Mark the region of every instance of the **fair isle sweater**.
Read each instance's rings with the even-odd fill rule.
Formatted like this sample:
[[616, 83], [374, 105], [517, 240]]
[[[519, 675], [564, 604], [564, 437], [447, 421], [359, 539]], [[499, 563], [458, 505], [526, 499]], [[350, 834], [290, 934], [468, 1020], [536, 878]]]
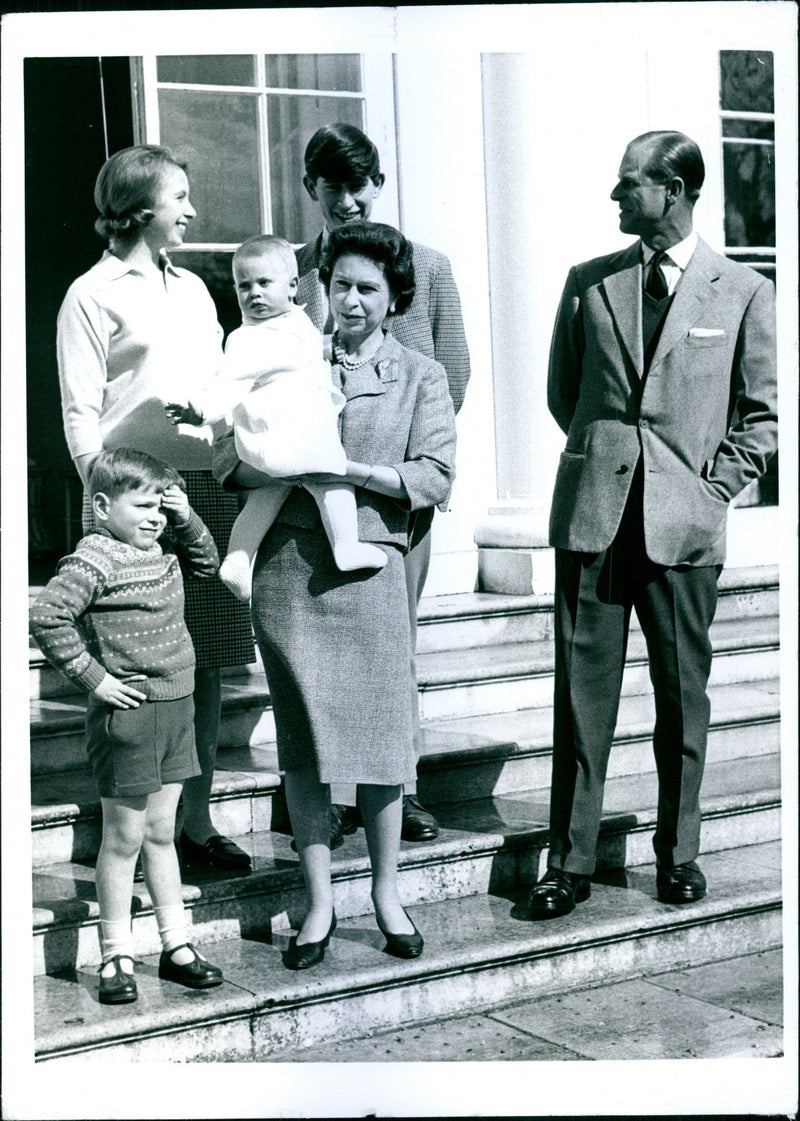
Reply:
[[[29, 630], [49, 662], [89, 693], [99, 685], [107, 672], [123, 680], [142, 673], [147, 679], [134, 684], [151, 700], [175, 700], [194, 692], [195, 653], [184, 620], [184, 592], [180, 561], [167, 542], [164, 549], [158, 541], [146, 550], [134, 548], [101, 529], [82, 537], [74, 553], [60, 560], [57, 573], [44, 588], [31, 609]], [[192, 510], [188, 523], [168, 527], [193, 576], [213, 577], [220, 564], [214, 541], [200, 519]]]

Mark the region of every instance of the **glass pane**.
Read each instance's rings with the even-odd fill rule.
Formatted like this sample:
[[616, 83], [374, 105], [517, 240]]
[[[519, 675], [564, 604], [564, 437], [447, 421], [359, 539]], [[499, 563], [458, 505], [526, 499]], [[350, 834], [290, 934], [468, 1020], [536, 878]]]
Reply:
[[749, 138], [774, 141], [774, 122], [768, 121], [755, 121], [731, 119], [722, 120], [722, 133], [723, 137]]
[[728, 246], [775, 246], [775, 183], [773, 149], [769, 146], [754, 146], [743, 144], [727, 143], [723, 147], [725, 214], [725, 239]]
[[190, 226], [187, 238], [190, 242], [238, 243], [250, 236], [262, 232], [260, 206], [257, 95], [159, 90], [161, 140], [187, 160], [191, 189], [191, 199], [198, 216]]
[[164, 82], [192, 84], [250, 86], [255, 85], [255, 57], [251, 55], [229, 55], [225, 56], [162, 56], [157, 59], [157, 81]]
[[774, 112], [773, 54], [767, 51], [720, 51], [721, 78], [720, 95], [720, 107], [724, 110], [734, 110], [756, 112]]
[[265, 55], [266, 86], [293, 89], [314, 89], [341, 92], [360, 92], [362, 88], [360, 55], [328, 55]]
[[364, 108], [361, 99], [335, 99], [322, 97], [273, 95], [268, 97], [269, 159], [273, 231], [295, 243], [304, 243], [319, 235], [322, 226], [318, 208], [309, 198], [302, 184], [304, 172], [303, 153], [310, 138], [319, 127], [334, 122], [344, 122], [364, 129]]
[[216, 304], [218, 319], [226, 334], [241, 324], [241, 315], [236, 298], [232, 277], [232, 251], [185, 251], [170, 251], [170, 258], [174, 264], [198, 274], [206, 284]]

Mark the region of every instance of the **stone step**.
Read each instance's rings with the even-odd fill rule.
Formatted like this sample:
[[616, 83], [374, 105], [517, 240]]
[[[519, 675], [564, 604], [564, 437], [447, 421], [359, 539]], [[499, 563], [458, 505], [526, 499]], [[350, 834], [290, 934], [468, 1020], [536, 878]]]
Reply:
[[[543, 787], [549, 783], [553, 717], [552, 707], [431, 723], [424, 727], [424, 749], [419, 771], [419, 792], [425, 804], [438, 804]], [[32, 776], [32, 841], [34, 866], [95, 857], [100, 841], [99, 802], [87, 764], [79, 769]], [[230, 836], [285, 826], [285, 814], [281, 799], [276, 815], [273, 796], [280, 783], [275, 744], [220, 750], [212, 792], [213, 814], [217, 827]], [[709, 763], [776, 752], [779, 746], [779, 686], [777, 680], [744, 685], [720, 686], [710, 690], [712, 715], [707, 757]], [[623, 696], [608, 774], [612, 777], [655, 770], [651, 744], [654, 713], [652, 696]]]
[[[480, 593], [424, 597], [420, 604], [417, 648], [420, 655], [464, 648], [469, 649], [552, 638], [552, 596], [516, 596]], [[720, 579], [720, 593], [717, 615], [718, 622], [759, 615], [778, 615], [778, 571], [777, 567], [725, 570]], [[32, 641], [29, 652], [31, 699], [41, 699], [79, 694], [73, 684], [47, 663]], [[248, 672], [243, 666], [235, 676], [245, 676]], [[263, 671], [259, 662], [252, 670], [257, 674]], [[633, 627], [637, 630], [638, 625], [634, 614]]]
[[[553, 647], [551, 638], [532, 641], [422, 654], [418, 657], [421, 718], [426, 721], [457, 718], [549, 706], [552, 700]], [[779, 676], [779, 629], [776, 615], [755, 616], [716, 622], [711, 630], [715, 654], [711, 675], [712, 686], [738, 682], [761, 681]], [[84, 696], [67, 696], [31, 701], [31, 745], [32, 773], [39, 774], [82, 765], [84, 758], [83, 733]], [[220, 746], [269, 743], [275, 736], [266, 679], [256, 671], [241, 678], [226, 678], [223, 687], [223, 722]], [[632, 633], [623, 683], [624, 695], [639, 695], [651, 692], [644, 639], [640, 632]]]
[[[424, 727], [425, 745], [418, 773], [419, 794], [425, 804], [438, 804], [547, 786], [550, 780], [553, 722], [552, 706], [510, 712], [434, 721]], [[780, 744], [780, 686], [776, 679], [710, 687], [711, 715], [707, 753], [709, 763], [778, 752]], [[652, 742], [655, 711], [653, 694], [622, 696], [608, 771], [609, 778], [655, 770]]]
[[157, 956], [145, 956], [136, 971], [140, 995], [136, 1004], [110, 1008], [98, 1005], [96, 969], [80, 967], [35, 980], [36, 1058], [69, 1067], [88, 1058], [129, 1061], [291, 1061], [293, 1051], [333, 1039], [347, 1039], [394, 1026], [584, 987], [601, 979], [606, 982], [713, 961], [778, 946], [781, 939], [780, 846], [772, 842], [707, 856], [702, 863], [710, 884], [707, 898], [684, 909], [660, 903], [655, 898], [655, 868], [651, 865], [596, 878], [591, 895], [572, 915], [536, 924], [526, 918], [525, 890], [492, 889], [490, 893], [410, 905], [409, 914], [426, 939], [424, 955], [413, 961], [399, 961], [387, 955], [371, 914], [341, 919], [322, 964], [307, 973], [287, 972], [282, 962], [290, 931], [270, 931], [266, 921], [261, 930], [219, 941], [208, 956], [225, 970], [225, 984], [215, 989], [195, 993], [157, 979]]
[[[400, 868], [401, 897], [412, 904], [509, 889], [537, 881], [546, 859], [549, 789], [543, 788], [436, 808], [443, 830], [434, 842], [402, 845]], [[191, 918], [190, 940], [203, 947], [229, 937], [264, 938], [266, 932], [283, 930], [302, 917], [305, 900], [298, 860], [285, 833], [260, 831], [235, 838], [253, 857], [253, 874], [245, 875], [210, 871], [185, 874], [184, 899]], [[701, 801], [704, 818], [702, 840], [704, 854], [775, 840], [780, 834], [780, 768], [777, 754], [707, 766]], [[98, 916], [93, 867], [81, 862], [50, 864], [33, 872], [35, 971], [40, 973], [87, 967], [98, 957]], [[603, 823], [598, 848], [598, 870], [612, 870], [650, 862], [658, 792], [655, 774], [616, 777], [607, 781]], [[332, 854], [335, 906], [341, 918], [369, 913], [369, 866], [363, 830], [359, 830]], [[159, 943], [151, 903], [144, 884], [134, 884], [133, 925], [138, 953], [155, 953]]]

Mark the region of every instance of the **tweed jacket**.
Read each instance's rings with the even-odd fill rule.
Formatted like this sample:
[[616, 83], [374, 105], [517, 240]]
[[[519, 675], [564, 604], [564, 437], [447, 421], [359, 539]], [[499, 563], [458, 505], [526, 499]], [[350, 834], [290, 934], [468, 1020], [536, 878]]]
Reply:
[[[359, 540], [377, 543], [390, 543], [407, 549], [410, 513], [437, 505], [446, 507], [455, 474], [455, 415], [442, 365], [402, 345], [389, 333], [370, 362], [348, 373], [336, 364], [332, 368], [333, 385], [343, 392], [346, 402], [339, 419], [341, 440], [350, 461], [393, 466], [399, 472], [408, 493], [408, 499], [398, 500], [357, 486]], [[308, 492], [297, 486], [285, 503], [276, 521], [308, 527], [319, 525], [318, 509]], [[224, 435], [214, 444], [214, 474], [223, 485], [231, 486], [229, 476], [238, 463], [232, 437]]]
[[724, 562], [726, 517], [731, 498], [762, 474], [777, 445], [774, 285], [751, 269], [718, 255], [700, 239], [675, 293], [648, 370], [644, 368], [642, 333], [642, 258], [640, 241], [623, 251], [577, 265], [569, 273], [555, 323], [548, 373], [548, 405], [567, 438], [557, 474], [550, 520], [550, 544], [569, 551], [598, 552], [608, 547], [616, 534], [639, 458], [643, 460], [645, 545], [650, 559], [661, 565], [716, 565]]
[[[404, 312], [387, 318], [384, 327], [404, 346], [434, 359], [444, 367], [454, 408], [457, 414], [463, 402], [470, 373], [470, 359], [463, 323], [460, 300], [449, 260], [445, 255], [418, 243], [412, 243], [416, 290], [411, 306]], [[330, 318], [327, 294], [318, 276], [322, 247], [322, 234], [317, 239], [297, 251], [299, 282], [296, 299], [323, 334]]]

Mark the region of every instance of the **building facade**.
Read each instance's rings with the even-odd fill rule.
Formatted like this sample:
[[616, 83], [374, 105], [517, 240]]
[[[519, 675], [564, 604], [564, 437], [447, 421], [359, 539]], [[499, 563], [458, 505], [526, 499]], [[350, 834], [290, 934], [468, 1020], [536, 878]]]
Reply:
[[[301, 245], [320, 231], [302, 187], [302, 152], [314, 129], [336, 119], [358, 124], [376, 141], [388, 181], [372, 215], [449, 255], [461, 295], [473, 373], [459, 423], [458, 475], [449, 513], [436, 516], [429, 594], [484, 590], [517, 593], [551, 591], [553, 561], [546, 547], [549, 500], [563, 436], [547, 413], [545, 385], [551, 326], [569, 265], [625, 246], [609, 196], [626, 142], [649, 128], [676, 128], [696, 138], [704, 154], [708, 178], [696, 211], [696, 229], [713, 246], [790, 286], [795, 283], [793, 254], [779, 247], [796, 244], [796, 211], [781, 202], [780, 183], [793, 181], [795, 152], [794, 60], [778, 26], [729, 17], [723, 36], [702, 20], [692, 27], [686, 5], [653, 5], [649, 17], [626, 27], [632, 5], [556, 5], [523, 9], [495, 7], [491, 32], [486, 29], [486, 8], [368, 9], [372, 30], [359, 50], [324, 53], [277, 51], [269, 36], [247, 36], [247, 46], [273, 52], [252, 54], [223, 45], [179, 54], [153, 40], [153, 53], [27, 58], [24, 63], [26, 122], [26, 243], [29, 517], [33, 572], [45, 570], [79, 532], [79, 485], [62, 442], [55, 361], [55, 314], [69, 282], [92, 264], [103, 248], [93, 234], [92, 185], [106, 154], [134, 142], [165, 142], [187, 158], [197, 219], [176, 262], [202, 274], [214, 296], [226, 331], [237, 324], [229, 264], [235, 246], [256, 232], [276, 232]], [[764, 564], [778, 561], [777, 463], [768, 479], [745, 493], [731, 515], [729, 565]], [[785, 324], [779, 357], [782, 378], [793, 378], [793, 324]], [[468, 25], [472, 12], [484, 16], [474, 34]], [[59, 167], [60, 189], [53, 193], [52, 166]], [[53, 256], [54, 228], [61, 244]]]

